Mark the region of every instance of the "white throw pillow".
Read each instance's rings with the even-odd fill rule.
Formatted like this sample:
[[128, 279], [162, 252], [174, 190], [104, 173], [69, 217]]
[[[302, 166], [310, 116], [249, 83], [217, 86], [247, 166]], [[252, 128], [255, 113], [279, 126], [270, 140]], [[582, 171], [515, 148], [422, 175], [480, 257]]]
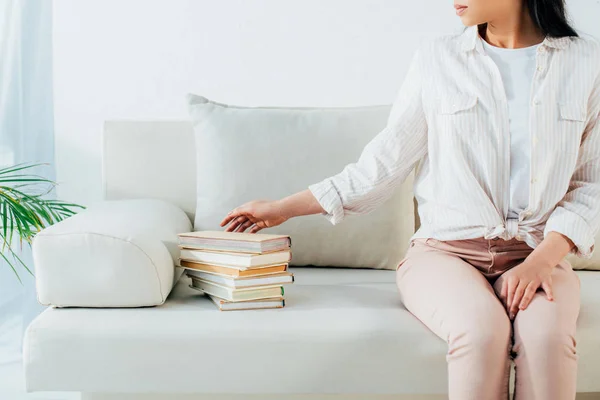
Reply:
[[[187, 100], [195, 133], [197, 172], [197, 201], [194, 225], [194, 230], [225, 230], [219, 224], [230, 210], [251, 200], [262, 199], [276, 200], [306, 189], [312, 184], [341, 171], [345, 165], [358, 159], [364, 147], [386, 124], [391, 105], [328, 108], [308, 107], [245, 107], [223, 104], [189, 93]], [[408, 242], [414, 231], [413, 172], [389, 199], [373, 212], [361, 215], [349, 215], [343, 223], [334, 226], [320, 214], [293, 218], [278, 226], [259, 232], [290, 234], [292, 241], [292, 265], [301, 265], [370, 268], [394, 270], [408, 248]]]
[[184, 269], [175, 267], [179, 256], [178, 233], [187, 232], [191, 229], [191, 221], [183, 211], [173, 204], [158, 199], [130, 199], [97, 202], [77, 214], [44, 229], [34, 237], [32, 245], [38, 301], [42, 304], [60, 307], [132, 307], [151, 306], [163, 304]]

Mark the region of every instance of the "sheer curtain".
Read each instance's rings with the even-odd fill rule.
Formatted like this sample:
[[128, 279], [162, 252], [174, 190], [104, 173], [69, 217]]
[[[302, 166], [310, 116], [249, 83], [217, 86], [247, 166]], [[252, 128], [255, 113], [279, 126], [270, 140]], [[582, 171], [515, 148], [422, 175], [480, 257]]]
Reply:
[[[52, 0], [0, 0], [0, 168], [24, 162], [36, 163], [41, 162], [50, 164], [28, 171], [54, 180], [54, 152], [52, 90]], [[34, 278], [23, 268], [17, 268], [23, 283], [18, 280], [8, 265], [2, 260], [0, 264], [0, 368], [20, 364], [23, 332], [29, 323], [44, 308], [37, 303]], [[18, 254], [34, 273], [30, 246], [24, 243], [21, 251], [17, 240], [15, 248]]]

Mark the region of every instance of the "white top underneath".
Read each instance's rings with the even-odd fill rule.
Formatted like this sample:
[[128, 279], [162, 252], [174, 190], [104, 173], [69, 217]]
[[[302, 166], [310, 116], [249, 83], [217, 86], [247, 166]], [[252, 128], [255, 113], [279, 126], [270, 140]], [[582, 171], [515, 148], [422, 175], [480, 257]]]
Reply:
[[539, 44], [527, 47], [513, 49], [496, 47], [482, 40], [483, 46], [486, 52], [499, 68], [508, 101], [510, 134], [510, 191], [508, 213], [508, 218], [518, 219], [518, 214], [527, 207], [529, 200], [530, 163], [530, 148], [531, 138], [529, 126], [529, 119], [531, 83], [536, 68], [536, 51]]

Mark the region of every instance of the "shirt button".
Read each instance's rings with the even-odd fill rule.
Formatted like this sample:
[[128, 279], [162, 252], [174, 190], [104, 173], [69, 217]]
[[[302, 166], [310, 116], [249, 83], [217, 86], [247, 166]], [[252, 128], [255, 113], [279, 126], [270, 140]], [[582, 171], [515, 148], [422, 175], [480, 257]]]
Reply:
[[536, 145], [538, 141], [537, 137], [535, 134], [532, 139], [533, 139], [533, 145]]
[[536, 183], [537, 179], [536, 181], [536, 178], [532, 178], [531, 181], [532, 184]]
[[520, 235], [516, 235], [515, 238], [518, 240], [522, 240], [522, 237]]
[[540, 100], [539, 99], [535, 99], [533, 102], [534, 105], [538, 105], [540, 104]]
[[543, 71], [544, 68], [541, 66], [537, 66], [537, 70], [539, 71]]

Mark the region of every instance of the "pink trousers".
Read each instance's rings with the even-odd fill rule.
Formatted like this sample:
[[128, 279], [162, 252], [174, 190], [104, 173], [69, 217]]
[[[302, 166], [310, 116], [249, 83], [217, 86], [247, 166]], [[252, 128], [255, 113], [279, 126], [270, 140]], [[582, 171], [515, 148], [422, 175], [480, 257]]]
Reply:
[[438, 336], [447, 342], [448, 386], [450, 400], [505, 400], [509, 398], [509, 383], [511, 358], [515, 366], [514, 400], [575, 400], [578, 356], [576, 350], [575, 331], [580, 305], [580, 282], [570, 263], [564, 259], [552, 271], [552, 284], [554, 301], [550, 302], [540, 288], [526, 310], [520, 310], [511, 322], [499, 296], [505, 272], [521, 263], [533, 249], [523, 241], [484, 238], [443, 241], [431, 238], [411, 240], [408, 251], [397, 267], [396, 279], [401, 298], [407, 310]]

